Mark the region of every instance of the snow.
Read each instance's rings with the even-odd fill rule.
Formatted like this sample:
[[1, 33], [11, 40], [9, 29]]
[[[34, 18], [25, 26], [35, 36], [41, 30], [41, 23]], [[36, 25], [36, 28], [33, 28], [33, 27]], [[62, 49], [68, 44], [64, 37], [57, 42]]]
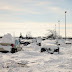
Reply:
[[0, 38], [0, 48], [2, 48], [2, 49], [7, 51], [11, 51], [11, 50], [12, 47], [9, 45], [14, 43], [14, 39], [11, 34], [7, 33], [9, 34], [5, 34], [2, 38], [1, 40]]
[[65, 43], [67, 44], [71, 44], [72, 42], [68, 40], [66, 40]]
[[23, 50], [15, 53], [14, 54], [8, 53], [0, 53], [0, 72], [72, 72], [72, 45], [70, 44], [71, 45], [66, 45], [65, 42], [65, 40], [60, 40], [59, 42], [61, 43], [60, 48], [60, 53], [58, 54], [41, 53], [40, 52], [41, 47], [37, 45], [35, 44], [37, 43], [32, 43], [27, 46], [23, 46]]
[[0, 41], [0, 43], [14, 43], [14, 41], [12, 35], [8, 33], [7, 35], [6, 33]]
[[46, 41], [42, 41], [41, 46], [41, 48], [50, 49], [51, 49], [51, 53], [52, 51], [53, 53], [54, 49], [58, 49], [60, 47], [56, 44], [57, 40], [44, 40]]
[[44, 45], [43, 43], [41, 47], [46, 48], [54, 48], [59, 47], [55, 44], [51, 44], [47, 43], [46, 45], [44, 42]]
[[31, 42], [36, 42], [36, 40], [34, 39], [20, 39], [20, 41], [24, 43], [24, 42], [28, 42], [33, 43]]
[[37, 43], [41, 43], [42, 40], [41, 37], [37, 37]]
[[0, 45], [0, 48], [2, 48], [7, 51], [11, 51], [11, 48], [13, 47], [9, 46], [4, 46]]
[[46, 43], [51, 44], [56, 44], [57, 40], [45, 40], [40, 43], [42, 44], [48, 44]]

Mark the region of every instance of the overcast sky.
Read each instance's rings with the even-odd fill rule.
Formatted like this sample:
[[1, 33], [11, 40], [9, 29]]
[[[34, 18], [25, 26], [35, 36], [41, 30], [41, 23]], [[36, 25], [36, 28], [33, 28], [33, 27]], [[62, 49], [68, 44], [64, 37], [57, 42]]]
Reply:
[[72, 0], [0, 0], [0, 35], [3, 35], [7, 33], [11, 33], [13, 35], [17, 36], [21, 33], [20, 32], [25, 36], [27, 32], [31, 32], [32, 36], [40, 36], [40, 35], [42, 36], [46, 34], [48, 29], [55, 29], [55, 23], [56, 25], [56, 29], [57, 33], [59, 33], [58, 26], [59, 28], [58, 21], [59, 19], [60, 21], [60, 35], [65, 36], [65, 27], [64, 29], [65, 23], [65, 11], [67, 11], [66, 16], [67, 32], [67, 36], [72, 36]]

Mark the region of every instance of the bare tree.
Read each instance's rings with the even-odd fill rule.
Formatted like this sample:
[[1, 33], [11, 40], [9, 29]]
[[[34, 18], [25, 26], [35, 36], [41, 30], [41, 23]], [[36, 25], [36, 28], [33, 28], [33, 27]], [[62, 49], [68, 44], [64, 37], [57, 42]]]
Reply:
[[26, 38], [30, 39], [28, 38], [32, 38], [31, 32], [27, 32], [26, 37]]
[[61, 36], [57, 34], [56, 30], [47, 30], [48, 32], [46, 36], [48, 38], [56, 39], [57, 38], [63, 38]]

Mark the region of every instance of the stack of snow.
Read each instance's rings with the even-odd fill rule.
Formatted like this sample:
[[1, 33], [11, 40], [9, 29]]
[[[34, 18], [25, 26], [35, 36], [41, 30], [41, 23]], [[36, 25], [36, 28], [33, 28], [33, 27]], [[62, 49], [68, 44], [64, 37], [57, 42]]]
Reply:
[[71, 47], [67, 48], [66, 49], [66, 54], [68, 54], [72, 55], [72, 44]]
[[53, 44], [56, 44], [58, 42], [55, 40], [45, 40], [41, 42], [41, 44], [42, 46], [47, 45], [51, 44], [49, 45]]
[[28, 50], [31, 51], [29, 50], [34, 51], [40, 51], [40, 47], [35, 43], [32, 43], [28, 45], [25, 47], [27, 48], [23, 47], [24, 50]]
[[9, 34], [4, 35], [0, 42], [3, 43], [14, 43], [14, 40], [11, 34], [7, 33]]

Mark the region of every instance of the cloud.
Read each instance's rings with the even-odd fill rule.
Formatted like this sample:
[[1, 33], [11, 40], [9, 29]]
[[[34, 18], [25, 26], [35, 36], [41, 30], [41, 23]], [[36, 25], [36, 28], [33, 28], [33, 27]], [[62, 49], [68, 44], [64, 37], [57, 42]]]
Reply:
[[[32, 36], [40, 36], [38, 35], [44, 36], [47, 32], [48, 29], [54, 30], [55, 28], [55, 23], [53, 22], [25, 22], [21, 23], [7, 22], [0, 22], [0, 33], [3, 33], [1, 32], [6, 33], [10, 33], [8, 32], [13, 33], [15, 32], [17, 37], [18, 35], [19, 37], [20, 32], [22, 32], [24, 36], [25, 35], [26, 35], [27, 32], [31, 32], [32, 34]], [[65, 27], [64, 23], [61, 23], [60, 26], [60, 35], [64, 36], [65, 34]], [[72, 28], [71, 30], [72, 24], [67, 24], [67, 36], [71, 36], [72, 32]], [[56, 30], [58, 34], [59, 29], [58, 28], [58, 24], [56, 24]]]
[[[50, 6], [54, 3], [51, 1], [42, 1], [28, 0], [18, 0], [19, 1], [16, 0], [15, 1], [14, 4], [10, 2], [10, 4], [6, 2], [7, 3], [4, 2], [0, 3], [0, 10], [6, 10], [15, 12], [19, 13], [22, 12], [26, 14], [48, 14], [48, 12], [61, 13], [64, 11], [64, 10], [58, 7], [52, 6]], [[15, 2], [17, 1], [17, 3]], [[9, 1], [10, 0], [8, 0], [8, 1]], [[14, 0], [13, 0], [13, 1], [14, 1]]]
[[53, 3], [50, 1], [38, 1], [34, 4], [37, 6], [44, 6], [51, 5]]
[[[32, 34], [33, 36], [44, 35], [45, 32], [46, 34], [46, 28], [47, 30], [49, 26], [48, 23], [38, 22], [26, 22], [20, 23], [16, 23], [12, 22], [14, 23], [10, 22], [0, 22], [0, 33], [3, 33], [1, 32], [6, 33], [11, 33], [15, 32], [17, 36], [18, 34], [18, 37], [21, 31], [23, 34], [24, 35], [26, 35], [27, 32], [32, 32]], [[50, 22], [49, 24], [51, 24]]]
[[59, 7], [53, 7], [55, 6], [51, 7], [48, 7], [48, 9], [52, 12], [63, 14], [65, 10]]
[[[37, 15], [43, 15], [48, 14], [46, 15], [51, 14], [55, 14], [59, 16], [57, 17], [61, 17], [64, 13], [65, 9], [61, 8], [58, 6], [58, 7], [54, 5], [55, 3], [56, 2], [52, 1], [47, 0], [49, 1], [45, 0], [44, 1], [42, 0], [43, 1], [37, 0], [10, 0], [12, 1], [8, 0], [7, 1], [7, 2], [5, 0], [1, 3], [0, 4], [0, 12], [2, 10], [10, 12], [13, 14], [18, 15], [30, 14]], [[8, 1], [10, 3], [7, 3]], [[57, 1], [57, 3], [58, 3], [58, 2]]]
[[34, 9], [30, 7], [22, 7], [24, 8], [14, 6], [12, 5], [0, 5], [0, 10], [6, 10], [14, 12], [23, 12], [27, 14], [27, 13], [34, 14], [40, 14], [40, 12], [32, 10]]
[[43, 14], [49, 12], [60, 13], [61, 14], [66, 10], [56, 7], [49, 7], [41, 8], [45, 10], [45, 11], [40, 10], [42, 11], [36, 9], [35, 11], [35, 8], [27, 7], [19, 8], [14, 6], [8, 5], [3, 5], [5, 6], [0, 6], [0, 10], [6, 10], [16, 12], [21, 12], [33, 14]]

